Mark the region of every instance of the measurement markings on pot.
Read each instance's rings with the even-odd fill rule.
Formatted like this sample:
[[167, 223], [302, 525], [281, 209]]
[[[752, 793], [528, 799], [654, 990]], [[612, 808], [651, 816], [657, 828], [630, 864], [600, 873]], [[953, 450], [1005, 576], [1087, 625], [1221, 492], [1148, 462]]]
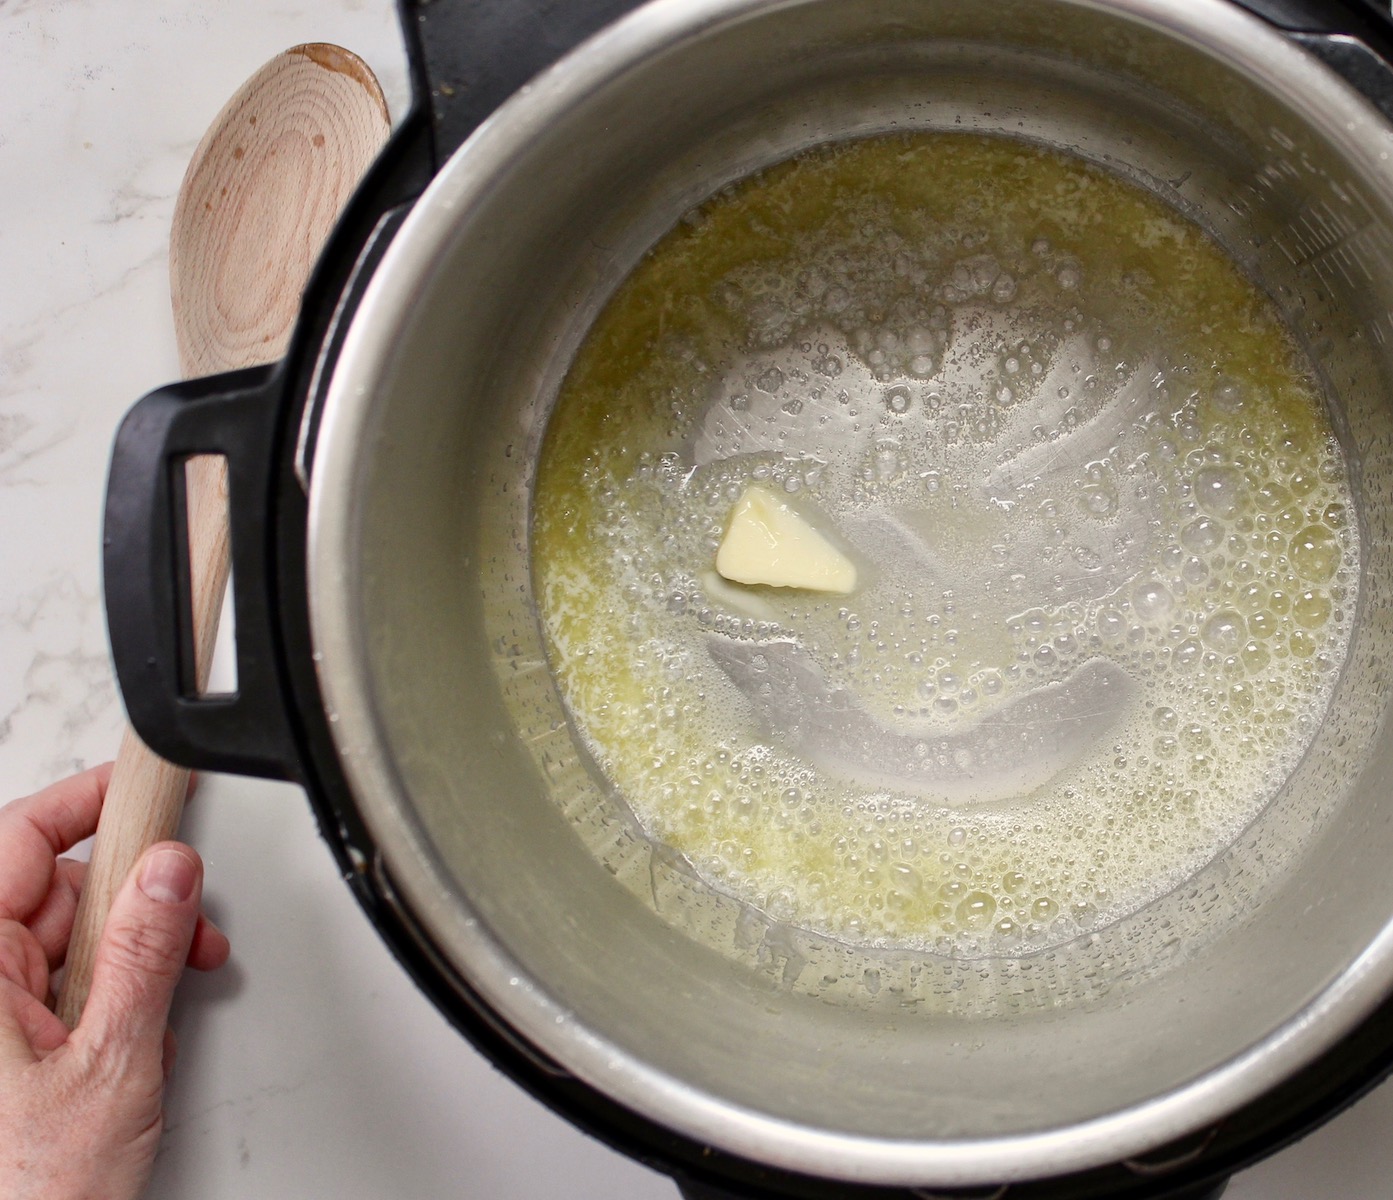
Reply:
[[[1086, 162], [1009, 139], [920, 133], [825, 147], [730, 188], [692, 213], [653, 250], [611, 302], [576, 358], [551, 419], [536, 482], [532, 552], [537, 595], [562, 694], [592, 756], [652, 839], [684, 856], [708, 883], [781, 921], [857, 944], [1009, 956], [1059, 943], [1133, 912], [1199, 870], [1263, 809], [1302, 755], [1322, 717], [1350, 636], [1360, 558], [1345, 469], [1310, 369], [1266, 300], [1199, 229], [1137, 187]], [[713, 567], [732, 508], [752, 483], [809, 504], [856, 561], [856, 589], [848, 595], [728, 582]]]

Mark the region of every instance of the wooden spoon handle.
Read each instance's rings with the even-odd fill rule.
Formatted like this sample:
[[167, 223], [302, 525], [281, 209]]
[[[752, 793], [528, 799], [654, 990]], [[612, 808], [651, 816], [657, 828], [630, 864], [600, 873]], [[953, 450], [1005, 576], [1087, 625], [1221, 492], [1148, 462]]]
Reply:
[[[75, 919], [56, 1014], [71, 1028], [77, 1024], [89, 993], [96, 950], [112, 901], [143, 852], [152, 845], [175, 837], [190, 782], [190, 770], [170, 763], [153, 753], [129, 726], [125, 729], [107, 788], [100, 821]], [[187, 467], [188, 517], [193, 627], [199, 692], [206, 690], [223, 597], [229, 573], [229, 541], [226, 515], [227, 475], [225, 461], [216, 455], [191, 459]]]
[[[181, 366], [186, 377], [272, 362], [285, 353], [308, 275], [335, 220], [390, 131], [387, 108], [377, 81], [360, 58], [334, 45], [310, 44], [293, 48], [264, 66], [226, 104], [196, 150], [181, 187], [171, 240], [171, 287]], [[113, 898], [146, 848], [176, 834], [190, 773], [157, 757], [127, 728], [110, 780], [75, 920], [56, 1012], [70, 1029], [76, 1025], [89, 993], [96, 950]], [[225, 459], [208, 455], [190, 460], [185, 471], [197, 690], [205, 692], [229, 570], [228, 487]]]

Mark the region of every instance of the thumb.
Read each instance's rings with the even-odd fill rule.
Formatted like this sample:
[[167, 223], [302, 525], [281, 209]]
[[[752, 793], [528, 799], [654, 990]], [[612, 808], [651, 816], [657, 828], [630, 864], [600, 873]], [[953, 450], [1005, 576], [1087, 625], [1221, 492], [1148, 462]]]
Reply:
[[186, 962], [200, 910], [203, 868], [198, 855], [187, 846], [167, 841], [151, 848], [140, 858], [114, 899], [94, 958], [92, 984], [78, 1029], [95, 1049], [119, 1046], [123, 1053], [144, 1057], [147, 1062], [160, 1063], [173, 992]]

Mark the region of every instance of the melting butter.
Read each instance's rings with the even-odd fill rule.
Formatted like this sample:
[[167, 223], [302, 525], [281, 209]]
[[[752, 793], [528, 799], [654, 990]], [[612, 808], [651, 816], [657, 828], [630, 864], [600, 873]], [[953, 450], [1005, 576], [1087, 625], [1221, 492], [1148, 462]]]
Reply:
[[[856, 944], [924, 946], [950, 955], [1017, 954], [1060, 944], [1136, 910], [1199, 871], [1260, 813], [1307, 750], [1341, 668], [1357, 604], [1360, 548], [1346, 470], [1313, 372], [1270, 303], [1198, 227], [1138, 187], [1095, 165], [1012, 139], [938, 133], [875, 138], [819, 149], [738, 184], [693, 212], [654, 248], [608, 305], [573, 362], [547, 430], [533, 496], [532, 567], [552, 663], [580, 740], [652, 840], [681, 855], [709, 885], [779, 919]], [[819, 513], [851, 550], [843, 563], [787, 520], [779, 506]], [[802, 567], [770, 567], [771, 540], [800, 547]]]
[[736, 583], [844, 594], [854, 591], [857, 580], [856, 565], [790, 503], [760, 485], [747, 486], [734, 507], [716, 555], [715, 566], [721, 577]]

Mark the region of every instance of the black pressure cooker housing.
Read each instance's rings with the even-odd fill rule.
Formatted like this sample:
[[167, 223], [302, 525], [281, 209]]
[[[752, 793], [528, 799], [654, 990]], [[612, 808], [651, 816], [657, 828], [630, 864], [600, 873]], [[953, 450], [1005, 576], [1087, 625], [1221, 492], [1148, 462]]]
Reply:
[[[861, 1186], [776, 1170], [681, 1136], [581, 1083], [510, 1028], [437, 953], [396, 890], [354, 802], [328, 724], [312, 655], [306, 562], [307, 482], [313, 465], [317, 413], [353, 311], [392, 237], [441, 164], [499, 104], [580, 42], [638, 5], [632, 0], [398, 0], [415, 102], [341, 219], [313, 276], [288, 355], [273, 366], [172, 385], [148, 396], [131, 413], [117, 437], [108, 500], [105, 576], [114, 658], [132, 723], [154, 750], [188, 766], [290, 780], [303, 786], [347, 883], [384, 940], [424, 992], [465, 1036], [528, 1091], [588, 1133], [675, 1179], [689, 1200], [808, 1197], [889, 1200], [1008, 1197], [1012, 1200], [1204, 1200], [1221, 1192], [1228, 1176], [1298, 1138], [1360, 1097], [1393, 1070], [1393, 998], [1318, 1062], [1210, 1129], [1144, 1157], [1061, 1177], [947, 1192]], [[238, 690], [230, 696], [198, 697], [193, 687], [180, 485], [182, 456], [211, 452], [227, 455], [232, 498]], [[1236, 0], [1336, 69], [1393, 121], [1393, 15], [1375, 0]]]

